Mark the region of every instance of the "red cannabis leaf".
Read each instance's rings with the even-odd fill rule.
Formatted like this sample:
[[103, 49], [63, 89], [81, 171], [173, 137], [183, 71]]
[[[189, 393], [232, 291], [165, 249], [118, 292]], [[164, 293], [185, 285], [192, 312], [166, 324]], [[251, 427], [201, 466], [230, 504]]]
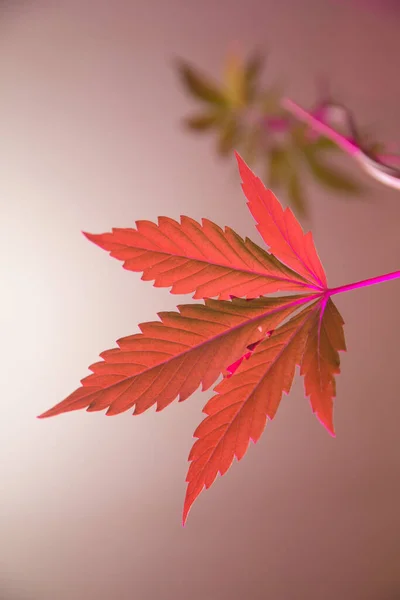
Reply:
[[[274, 418], [283, 394], [289, 394], [296, 368], [304, 378], [305, 393], [316, 416], [333, 436], [333, 400], [336, 394], [335, 377], [340, 371], [339, 351], [345, 351], [343, 320], [331, 299], [332, 294], [400, 277], [398, 272], [332, 289], [328, 288], [324, 271], [315, 248], [311, 233], [305, 234], [289, 207], [285, 209], [237, 154], [243, 189], [258, 229], [270, 249], [265, 250], [227, 228], [223, 229], [205, 219], [200, 224], [187, 217], [181, 217], [181, 223], [161, 216], [156, 224], [146, 221], [137, 221], [135, 229], [116, 229], [102, 235], [84, 234], [123, 263], [126, 269], [143, 273], [142, 279], [155, 281], [153, 285], [171, 287], [171, 293], [194, 293], [194, 298], [204, 298], [203, 304], [180, 305], [177, 312], [159, 312], [159, 321], [141, 324], [139, 333], [120, 339], [116, 348], [102, 352], [100, 361], [90, 367], [92, 374], [83, 379], [80, 387], [64, 400], [40, 416], [46, 417], [84, 408], [88, 411], [106, 410], [109, 416], [132, 409], [135, 415], [141, 413], [155, 404], [160, 411], [176, 399], [185, 400], [201, 385], [204, 391], [213, 385], [220, 375], [224, 376], [204, 410], [206, 417], [195, 432], [196, 440], [190, 453], [184, 521], [194, 501], [203, 489], [211, 486], [219, 472], [222, 476], [230, 467], [235, 457], [240, 460], [247, 450], [250, 440], [258, 441], [268, 420]], [[266, 298], [265, 294], [278, 291], [292, 292], [291, 295]]]

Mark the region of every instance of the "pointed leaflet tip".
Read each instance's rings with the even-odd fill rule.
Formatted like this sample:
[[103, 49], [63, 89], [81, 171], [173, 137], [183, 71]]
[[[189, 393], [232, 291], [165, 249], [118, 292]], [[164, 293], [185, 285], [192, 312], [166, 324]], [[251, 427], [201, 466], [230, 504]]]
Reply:
[[58, 415], [59, 413], [52, 408], [52, 409], [49, 409], [49, 410], [42, 413], [35, 418], [39, 419], [45, 419], [54, 416]]
[[104, 242], [105, 240], [105, 236], [110, 235], [108, 234], [92, 234], [84, 231], [80, 232], [85, 236], [85, 238], [92, 242], [100, 247], [105, 248]]
[[331, 418], [330, 422], [325, 422], [323, 418], [320, 417], [318, 413], [316, 413], [316, 416], [318, 420], [323, 426], [330, 435], [331, 437], [336, 438], [336, 434], [334, 430], [334, 427], [332, 419]]
[[93, 238], [96, 237], [95, 234], [92, 234], [88, 232], [82, 231], [81, 232], [88, 240], [93, 241]]
[[185, 499], [182, 517], [182, 526], [185, 527], [187, 523], [187, 520], [190, 509], [194, 501], [194, 498], [190, 504], [188, 503], [186, 497]]
[[236, 158], [239, 170], [239, 173], [242, 179], [242, 182], [244, 179], [244, 175], [248, 172], [252, 173], [251, 169], [248, 166], [244, 160], [236, 150], [234, 152], [235, 158]]

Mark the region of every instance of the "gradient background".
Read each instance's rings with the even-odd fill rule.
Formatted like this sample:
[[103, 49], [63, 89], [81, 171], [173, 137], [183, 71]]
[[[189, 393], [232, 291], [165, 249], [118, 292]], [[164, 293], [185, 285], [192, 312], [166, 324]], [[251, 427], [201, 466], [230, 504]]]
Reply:
[[[244, 49], [272, 50], [264, 81], [282, 77], [289, 95], [306, 107], [315, 100], [315, 76], [327, 73], [334, 93], [385, 141], [400, 141], [399, 93], [400, 11], [399, 2], [290, 0], [155, 0], [146, 2], [119, 0], [1, 2], [0, 45], [1, 350], [0, 495], [0, 600], [262, 600], [393, 600], [400, 597], [399, 364], [399, 280], [340, 296], [336, 302], [345, 319], [348, 353], [343, 356], [336, 405], [336, 441], [313, 418], [299, 381], [258, 444], [195, 504], [185, 529], [180, 526], [188, 456], [194, 431], [211, 390], [157, 414], [152, 410], [136, 419], [128, 413], [112, 418], [79, 412], [40, 422], [34, 417], [72, 392], [102, 350], [114, 346], [116, 338], [137, 332], [137, 323], [154, 319], [158, 310], [171, 310], [188, 297], [173, 296], [144, 282], [85, 240], [80, 231], [104, 232], [115, 226], [131, 226], [136, 219], [156, 219], [157, 215], [205, 217], [260, 241], [245, 205], [233, 162], [217, 160], [211, 138], [198, 139], [183, 132], [178, 121], [194, 107], [179, 85], [172, 67], [174, 57], [182, 56], [217, 76], [228, 45], [238, 40]], [[342, 201], [310, 183], [308, 192], [317, 247], [333, 286], [399, 269], [400, 193], [371, 182], [363, 201]]]

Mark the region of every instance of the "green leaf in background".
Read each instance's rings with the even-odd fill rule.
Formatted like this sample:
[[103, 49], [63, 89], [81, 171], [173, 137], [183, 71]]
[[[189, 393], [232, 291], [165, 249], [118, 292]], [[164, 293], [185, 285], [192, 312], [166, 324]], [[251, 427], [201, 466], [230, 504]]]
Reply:
[[[227, 55], [223, 70], [221, 83], [215, 82], [184, 61], [177, 62], [180, 77], [187, 92], [201, 104], [200, 111], [183, 120], [187, 129], [195, 133], [211, 132], [215, 133], [217, 153], [223, 157], [231, 156], [234, 150], [240, 150], [248, 164], [255, 165], [260, 162], [268, 167], [267, 181], [273, 191], [283, 192], [299, 217], [307, 217], [307, 204], [303, 193], [302, 178], [303, 170], [308, 169], [312, 176], [320, 185], [349, 197], [360, 193], [363, 188], [352, 176], [343, 172], [329, 162], [330, 155], [342, 151], [333, 141], [310, 130], [308, 125], [300, 121], [282, 106], [283, 88], [279, 81], [268, 88], [260, 88], [259, 80], [264, 64], [263, 58], [257, 51], [246, 59], [235, 45]], [[367, 141], [365, 147], [372, 155], [378, 150]]]
[[326, 137], [322, 136], [321, 136], [311, 143], [313, 144], [311, 145], [314, 150], [314, 152], [331, 151], [338, 151], [340, 150], [338, 146], [333, 141]]
[[257, 98], [259, 92], [258, 88], [259, 82], [259, 78], [264, 67], [265, 62], [262, 56], [257, 53], [250, 57], [245, 66], [244, 79], [244, 88], [245, 102], [249, 105], [253, 103]]
[[260, 154], [263, 134], [262, 128], [255, 126], [243, 131], [242, 135], [241, 146], [241, 150], [242, 156], [248, 165], [253, 165], [256, 161]]
[[270, 148], [268, 159], [268, 171], [267, 176], [268, 186], [272, 188], [282, 186], [282, 185], [287, 177], [289, 171], [288, 166], [289, 157], [288, 152], [284, 147], [274, 146]]
[[307, 138], [307, 130], [305, 126], [295, 125], [291, 131], [291, 137], [294, 150], [301, 159], [306, 163], [312, 174], [319, 184], [337, 192], [355, 195], [361, 191], [361, 185], [352, 178], [335, 167], [329, 165], [324, 162], [324, 154], [329, 150], [336, 148], [335, 144], [325, 137], [321, 137], [311, 143]]
[[321, 184], [328, 188], [336, 191], [355, 195], [360, 193], [362, 189], [361, 185], [355, 181], [348, 175], [342, 172], [336, 168], [328, 165], [324, 162], [312, 147], [303, 147], [303, 156], [315, 179]]
[[307, 215], [306, 206], [306, 202], [301, 183], [299, 176], [296, 170], [292, 170], [291, 174], [288, 181], [288, 194], [289, 198], [297, 216], [304, 217]]
[[245, 75], [246, 81], [248, 86], [252, 86], [257, 80], [261, 73], [263, 68], [264, 68], [265, 62], [264, 58], [257, 52], [249, 58], [246, 64], [245, 71]]
[[267, 88], [262, 90], [259, 94], [259, 107], [261, 112], [266, 118], [277, 117], [286, 118], [290, 120], [293, 118], [281, 105], [281, 101], [284, 94], [284, 87], [281, 81], [277, 80]]
[[225, 96], [231, 108], [238, 109], [243, 108], [246, 104], [246, 91], [245, 66], [241, 56], [238, 54], [232, 52], [228, 54], [226, 61], [223, 78]]
[[268, 174], [268, 184], [274, 192], [278, 188], [285, 189], [291, 204], [298, 216], [305, 217], [307, 213], [306, 208], [306, 203], [297, 168], [298, 165], [295, 154], [292, 149], [285, 147], [275, 146], [269, 149]]
[[229, 116], [222, 124], [218, 134], [217, 148], [219, 155], [225, 157], [230, 155], [234, 150], [240, 138], [240, 132], [239, 127], [237, 121], [234, 116]]
[[203, 101], [211, 104], [223, 106], [226, 105], [226, 99], [224, 95], [215, 84], [188, 64], [183, 61], [178, 61], [177, 66], [180, 77], [187, 91], [197, 98]]
[[185, 118], [184, 123], [186, 127], [194, 131], [201, 132], [207, 131], [211, 129], [218, 124], [220, 118], [218, 114], [212, 113], [204, 113]]
[[254, 54], [246, 62], [238, 52], [232, 52], [227, 56], [224, 73], [224, 81], [225, 95], [232, 108], [237, 109], [248, 107], [253, 103], [257, 96], [257, 91], [258, 79], [264, 64], [264, 61], [260, 54]]

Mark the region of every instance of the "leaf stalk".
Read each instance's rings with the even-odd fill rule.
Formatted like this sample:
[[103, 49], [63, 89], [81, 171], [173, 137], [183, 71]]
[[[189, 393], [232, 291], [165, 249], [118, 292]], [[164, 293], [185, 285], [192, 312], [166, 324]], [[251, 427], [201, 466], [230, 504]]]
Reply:
[[371, 286], [395, 279], [400, 277], [400, 270], [393, 272], [389, 273], [379, 276], [363, 280], [349, 284], [328, 289], [327, 291], [330, 296], [336, 294], [344, 292], [363, 287]]

